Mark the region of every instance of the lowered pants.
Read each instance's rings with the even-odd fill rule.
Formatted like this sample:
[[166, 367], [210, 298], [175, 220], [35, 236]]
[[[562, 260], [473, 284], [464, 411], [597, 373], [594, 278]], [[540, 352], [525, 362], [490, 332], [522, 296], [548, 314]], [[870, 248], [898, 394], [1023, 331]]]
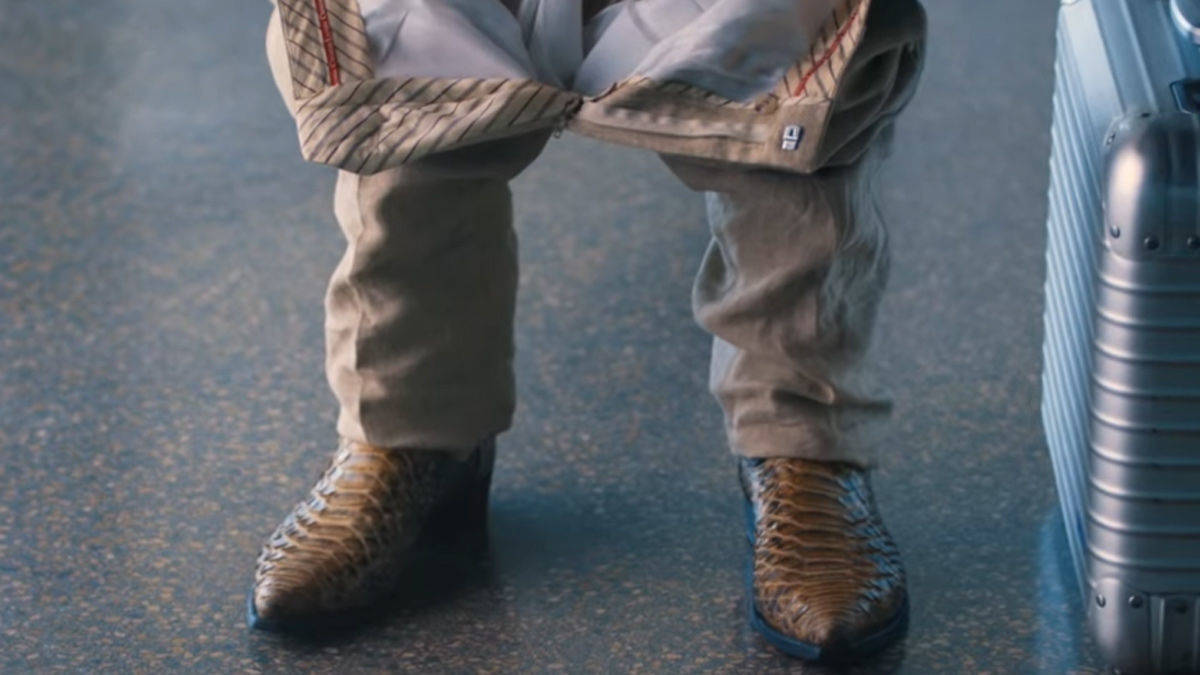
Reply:
[[706, 198], [712, 238], [693, 287], [695, 319], [714, 336], [709, 386], [722, 406], [732, 451], [750, 457], [786, 456], [870, 464], [891, 405], [870, 379], [871, 328], [888, 271], [886, 232], [871, 197], [871, 180], [889, 144], [892, 120], [911, 96], [923, 60], [924, 16], [915, 0], [790, 0], [646, 0], [584, 4], [529, 0], [279, 0], [267, 33], [267, 52], [277, 84], [296, 121], [303, 156], [339, 168], [334, 211], [349, 244], [326, 294], [327, 376], [340, 405], [338, 432], [349, 439], [385, 447], [460, 450], [509, 427], [515, 406], [512, 326], [518, 275], [510, 180], [532, 162], [555, 130], [565, 128], [598, 138], [658, 152], [676, 175]]

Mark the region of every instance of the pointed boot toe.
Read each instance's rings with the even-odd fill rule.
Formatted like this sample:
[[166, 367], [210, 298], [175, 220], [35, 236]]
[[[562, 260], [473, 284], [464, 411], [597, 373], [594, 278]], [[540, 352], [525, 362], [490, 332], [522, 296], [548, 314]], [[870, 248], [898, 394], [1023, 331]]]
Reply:
[[785, 458], [742, 461], [740, 469], [748, 506], [747, 525], [754, 556], [748, 573], [750, 624], [772, 644], [790, 655], [814, 661], [839, 660], [869, 656], [885, 648], [903, 634], [907, 619], [907, 598], [904, 572], [896, 545], [885, 528], [872, 495], [866, 471], [854, 465]]
[[495, 444], [490, 440], [477, 447], [465, 461], [445, 452], [396, 450], [344, 441], [330, 464], [304, 501], [293, 509], [265, 543], [257, 561], [253, 587], [248, 599], [247, 618], [250, 627], [268, 630], [301, 629], [342, 622], [394, 590], [417, 544], [433, 529], [483, 529]]

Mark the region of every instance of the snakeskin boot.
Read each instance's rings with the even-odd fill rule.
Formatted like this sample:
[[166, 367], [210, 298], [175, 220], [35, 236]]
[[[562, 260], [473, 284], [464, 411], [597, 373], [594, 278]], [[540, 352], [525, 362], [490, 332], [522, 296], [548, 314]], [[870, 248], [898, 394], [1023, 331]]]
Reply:
[[904, 572], [896, 545], [885, 528], [872, 494], [866, 471], [852, 464], [785, 458], [740, 460], [739, 471], [747, 503], [747, 530], [753, 549], [753, 565], [748, 573], [750, 624], [772, 644], [789, 655], [813, 661], [839, 660], [867, 656], [884, 648], [905, 631], [908, 611]]
[[248, 601], [249, 626], [270, 631], [318, 626], [347, 619], [396, 586], [406, 561], [422, 541], [432, 534], [461, 534], [463, 530], [484, 531], [487, 499], [495, 451], [494, 439], [487, 439], [463, 461], [446, 452], [391, 450], [343, 440], [331, 463], [304, 501], [297, 505], [265, 543], [257, 563], [253, 590]]

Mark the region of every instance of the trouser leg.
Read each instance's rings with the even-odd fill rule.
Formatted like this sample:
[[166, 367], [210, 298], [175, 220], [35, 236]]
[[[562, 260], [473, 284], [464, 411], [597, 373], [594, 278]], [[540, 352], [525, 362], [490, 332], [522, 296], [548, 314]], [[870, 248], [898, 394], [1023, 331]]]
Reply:
[[334, 210], [349, 245], [331, 280], [326, 299], [327, 376], [340, 405], [338, 431], [344, 437], [378, 446], [418, 448], [465, 448], [509, 426], [514, 406], [512, 321], [517, 280], [517, 246], [508, 181], [535, 157], [547, 138], [541, 134], [491, 143], [431, 157], [409, 166], [368, 176], [339, 173]]
[[732, 163], [668, 157], [668, 164], [691, 188], [705, 192], [713, 238], [695, 282], [693, 303], [697, 321], [714, 335], [709, 386], [723, 408], [730, 445], [735, 453], [750, 457], [790, 457], [869, 464], [880, 445], [891, 405], [874, 377], [872, 335], [876, 311], [887, 280], [889, 261], [886, 230], [872, 193], [873, 178], [890, 148], [894, 120], [912, 95], [923, 62], [924, 12], [913, 0], [876, 0], [867, 19], [861, 42], [846, 67], [815, 157], [823, 167], [811, 172], [752, 169]]
[[[696, 286], [697, 319], [714, 333], [713, 390], [724, 405], [734, 449], [744, 454], [858, 459], [867, 445], [856, 440], [862, 419], [875, 419], [887, 406], [855, 381], [869, 342], [871, 316], [886, 269], [881, 228], [872, 228], [862, 202], [871, 162], [862, 156], [887, 118], [902, 106], [915, 74], [921, 21], [903, 21], [900, 0], [870, 13], [866, 33], [847, 71], [836, 58], [842, 36], [858, 34], [857, 12], [832, 17], [844, 24], [819, 60], [811, 53], [812, 69], [777, 107], [711, 106], [709, 97], [659, 101], [679, 119], [659, 134], [653, 122], [663, 115], [618, 115], [622, 99], [600, 104], [588, 124], [621, 128], [624, 141], [650, 146], [661, 139], [691, 139], [688, 100], [703, 118], [695, 123], [739, 130], [749, 123], [756, 143], [779, 121], [775, 116], [818, 111], [815, 89], [803, 87], [823, 67], [843, 74], [827, 128], [810, 128], [806, 163], [828, 167], [811, 174], [736, 169], [733, 165], [792, 165], [746, 138], [716, 144], [668, 143], [657, 149], [732, 160], [719, 168], [678, 159], [676, 169], [694, 188], [708, 192], [715, 239]], [[511, 288], [516, 262], [506, 267], [502, 233], [511, 238], [511, 214], [506, 182], [518, 169], [473, 175], [425, 170], [443, 152], [375, 176], [341, 175], [337, 214], [351, 246], [330, 287], [329, 375], [343, 409], [339, 427], [345, 435], [378, 444], [432, 447], [472, 443], [478, 431], [469, 424], [446, 430], [455, 409], [487, 433], [507, 424], [511, 408]], [[393, 123], [414, 117], [446, 131], [439, 116], [414, 102]], [[556, 108], [552, 89], [529, 87], [545, 104], [518, 106], [515, 114]], [[515, 24], [499, 21], [506, 54], [520, 56]], [[436, 257], [471, 267], [458, 277], [427, 262]], [[395, 111], [386, 105], [362, 110], [386, 122]], [[467, 124], [459, 133], [493, 128], [494, 121]], [[464, 393], [467, 383], [486, 391], [475, 399]], [[526, 17], [549, 21], [549, 15], [531, 11]], [[652, 88], [651, 93], [669, 100], [671, 93]], [[401, 57], [400, 73], [413, 64]]]
[[[369, 175], [339, 171], [335, 193], [335, 214], [348, 246], [330, 281], [326, 297], [326, 373], [339, 405], [338, 432], [347, 439], [378, 446], [430, 449], [464, 449], [509, 426], [514, 404], [512, 321], [517, 280], [517, 252], [508, 182], [537, 156], [550, 132], [537, 132], [433, 154], [394, 169]], [[272, 16], [267, 36], [268, 58], [279, 90], [294, 115], [297, 109], [278, 12]]]
[[696, 278], [692, 301], [697, 321], [714, 335], [709, 387], [722, 406], [732, 451], [749, 457], [795, 457], [868, 463], [880, 426], [891, 405], [867, 377], [873, 322], [888, 272], [887, 236], [870, 194], [871, 180], [889, 141], [890, 126], [875, 139], [875, 146], [853, 164], [807, 175], [765, 170], [744, 170], [667, 157], [668, 164], [691, 188], [705, 192], [713, 237]]

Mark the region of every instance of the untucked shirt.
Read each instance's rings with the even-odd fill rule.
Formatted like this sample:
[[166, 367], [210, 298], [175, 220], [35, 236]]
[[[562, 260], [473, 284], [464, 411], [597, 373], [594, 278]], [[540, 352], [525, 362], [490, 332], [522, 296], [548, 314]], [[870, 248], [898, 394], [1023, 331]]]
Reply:
[[644, 75], [659, 81], [686, 82], [734, 100], [748, 100], [770, 89], [807, 50], [832, 11], [835, 0], [626, 0], [604, 9], [584, 25], [578, 0], [522, 0], [515, 15], [498, 0], [359, 0], [378, 76], [491, 77], [531, 79], [593, 95], [632, 75]]

